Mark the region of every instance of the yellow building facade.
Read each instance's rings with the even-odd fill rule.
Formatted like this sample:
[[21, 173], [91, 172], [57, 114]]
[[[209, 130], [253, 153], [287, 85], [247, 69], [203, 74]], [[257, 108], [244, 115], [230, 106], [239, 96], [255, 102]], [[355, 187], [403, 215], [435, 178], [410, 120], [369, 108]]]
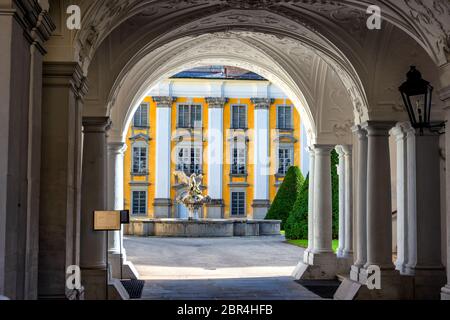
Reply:
[[181, 188], [173, 172], [184, 171], [188, 176], [193, 173], [202, 174], [204, 194], [210, 195], [213, 200], [204, 210], [199, 218], [225, 219], [234, 218], [263, 219], [289, 167], [301, 165], [302, 145], [301, 141], [302, 129], [300, 116], [292, 102], [277, 88], [268, 81], [240, 80], [182, 79], [170, 79], [153, 88], [139, 106], [129, 127], [126, 139], [127, 147], [124, 159], [124, 184], [125, 208], [130, 210], [132, 217], [159, 218], [187, 218], [188, 213], [185, 207], [175, 202]]

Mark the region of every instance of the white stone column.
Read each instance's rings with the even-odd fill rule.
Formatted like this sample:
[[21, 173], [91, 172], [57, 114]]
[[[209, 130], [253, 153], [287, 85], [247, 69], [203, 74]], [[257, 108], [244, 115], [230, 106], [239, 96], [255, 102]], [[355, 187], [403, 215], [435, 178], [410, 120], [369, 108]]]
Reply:
[[389, 132], [395, 123], [389, 122], [381, 122], [369, 121], [364, 127], [368, 133], [368, 156], [367, 179], [367, 258], [366, 267], [373, 265], [379, 267], [384, 273], [384, 270], [393, 270], [394, 266], [392, 260], [392, 215], [391, 192], [391, 177], [390, 164], [389, 141]]
[[264, 219], [266, 216], [270, 206], [269, 189], [270, 165], [270, 139], [269, 116], [269, 109], [272, 103], [272, 99], [260, 98], [255, 98], [251, 100], [255, 104], [254, 119], [254, 198], [252, 206], [253, 208], [253, 219]]
[[224, 130], [223, 117], [224, 107], [227, 101], [227, 98], [207, 98], [208, 108], [208, 147], [207, 151], [208, 167], [208, 194], [212, 199], [211, 203], [207, 205], [207, 217], [211, 219], [219, 219], [223, 218], [223, 210], [224, 206], [223, 197], [223, 165], [224, 147], [223, 134]]
[[356, 223], [356, 260], [351, 269], [350, 278], [354, 281], [359, 281], [359, 277], [360, 269], [363, 268], [367, 261], [367, 166], [368, 146], [367, 131], [358, 126], [353, 128], [353, 132], [357, 135], [358, 139], [357, 170], [357, 176]]
[[83, 124], [84, 141], [83, 158], [82, 188], [81, 237], [81, 244], [80, 265], [85, 288], [85, 296], [86, 300], [106, 299], [107, 295], [106, 291], [107, 287], [106, 283], [107, 279], [106, 252], [107, 247], [106, 240], [106, 232], [94, 231], [93, 220], [94, 211], [99, 210], [105, 210], [107, 207], [107, 187], [106, 183], [107, 165], [107, 154], [106, 133], [110, 125], [110, 118], [100, 117], [83, 117]]
[[[124, 154], [127, 148], [126, 144], [122, 142], [108, 142], [108, 174], [107, 178], [108, 202], [108, 210], [124, 210], [124, 187], [123, 183], [124, 179]], [[121, 263], [126, 259], [125, 249], [123, 247], [123, 231], [109, 231], [108, 243], [109, 259], [112, 270], [112, 274], [114, 278], [120, 278]]]
[[396, 268], [401, 274], [405, 273], [405, 268], [408, 261], [408, 225], [407, 202], [408, 197], [407, 194], [407, 186], [408, 176], [407, 167], [407, 152], [406, 131], [410, 124], [408, 123], [399, 123], [391, 132], [395, 137], [396, 141], [397, 157], [397, 237], [397, 253]]
[[310, 162], [309, 163], [309, 179], [308, 202], [308, 246], [304, 254], [304, 263], [309, 264], [309, 256], [314, 248], [314, 192], [315, 170], [315, 150], [312, 145], [309, 149]]
[[337, 263], [336, 256], [332, 248], [332, 192], [331, 169], [331, 152], [335, 147], [331, 145], [315, 145], [315, 160], [314, 195], [314, 247], [310, 258], [310, 262], [314, 268], [311, 271], [311, 278], [320, 279], [332, 279], [336, 277]]
[[345, 226], [344, 230], [345, 234], [345, 243], [343, 255], [349, 262], [353, 263], [353, 164], [352, 153], [353, 149], [351, 145], [342, 146], [344, 152], [345, 168], [345, 195], [344, 199], [345, 203], [345, 213], [344, 217], [345, 221]]
[[168, 97], [154, 97], [153, 99], [157, 104], [156, 137], [156, 152], [155, 156], [158, 161], [156, 161], [155, 176], [155, 187], [154, 214], [154, 218], [166, 218], [171, 217], [172, 202], [171, 199], [171, 173], [170, 171], [172, 162], [171, 155], [171, 126], [172, 104], [175, 102], [176, 98]]
[[337, 258], [343, 257], [345, 244], [345, 222], [346, 224], [345, 215], [345, 195], [346, 197], [345, 180], [346, 177], [345, 172], [345, 164], [344, 151], [342, 146], [337, 146], [336, 151], [339, 156], [339, 162], [337, 170], [339, 178], [339, 228], [338, 233], [339, 244], [337, 252]]

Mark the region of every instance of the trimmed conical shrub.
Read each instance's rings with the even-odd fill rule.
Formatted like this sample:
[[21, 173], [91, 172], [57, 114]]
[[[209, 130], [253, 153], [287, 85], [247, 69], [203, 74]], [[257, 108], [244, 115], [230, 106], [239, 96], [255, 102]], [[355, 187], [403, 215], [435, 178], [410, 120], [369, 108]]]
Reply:
[[281, 227], [284, 231], [285, 224], [288, 217], [297, 198], [304, 180], [303, 175], [298, 167], [293, 166], [289, 168], [289, 169], [270, 208], [266, 217], [267, 220], [282, 220]]
[[302, 186], [301, 190], [293, 207], [286, 222], [285, 229], [285, 235], [287, 239], [308, 239], [308, 208], [309, 186], [309, 175], [308, 175]]

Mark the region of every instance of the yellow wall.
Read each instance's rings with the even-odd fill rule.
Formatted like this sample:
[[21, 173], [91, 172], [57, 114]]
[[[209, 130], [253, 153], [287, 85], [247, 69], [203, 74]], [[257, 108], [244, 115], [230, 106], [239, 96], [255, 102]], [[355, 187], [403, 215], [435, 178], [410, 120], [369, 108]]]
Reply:
[[[254, 121], [254, 106], [250, 98], [245, 99], [230, 99], [224, 108], [224, 159], [223, 186], [224, 214], [225, 218], [230, 217], [230, 183], [247, 183], [248, 187], [246, 188], [247, 196], [246, 208], [248, 217], [252, 219], [252, 213], [254, 171], [253, 159], [254, 153], [253, 135]], [[148, 196], [147, 207], [148, 217], [153, 218], [153, 205], [155, 193], [155, 158], [156, 110], [156, 104], [151, 97], [146, 97], [143, 102], [149, 103], [149, 130], [137, 130], [130, 126], [127, 136], [127, 142], [128, 148], [125, 154], [124, 162], [124, 186], [125, 208], [130, 210], [131, 190], [130, 182], [148, 182]], [[247, 158], [248, 162], [247, 167], [248, 177], [230, 177], [231, 146], [229, 141], [231, 122], [231, 108], [232, 104], [247, 104], [247, 120], [249, 141]], [[136, 177], [131, 175], [132, 149], [130, 137], [140, 133], [149, 134], [150, 140], [148, 146], [149, 172], [148, 177]], [[277, 98], [270, 108], [270, 126], [271, 130], [270, 137], [271, 165], [270, 188], [269, 193], [272, 202], [277, 192], [276, 183], [277, 146], [274, 141], [277, 135], [276, 124], [276, 106], [284, 104], [290, 105], [291, 101]], [[172, 132], [176, 132], [177, 120], [177, 104], [190, 102], [202, 105], [203, 119], [203, 136], [206, 137], [208, 125], [208, 105], [205, 98], [177, 98], [172, 107]], [[294, 107], [293, 117], [294, 125], [293, 137], [298, 141], [294, 145], [294, 162], [296, 166], [300, 166], [301, 160], [301, 141], [301, 126], [300, 115]], [[204, 138], [203, 143], [203, 162], [204, 184], [207, 184], [208, 178], [207, 152], [208, 142]], [[174, 202], [176, 196], [176, 191], [173, 187], [176, 181], [172, 174], [171, 183], [171, 197]], [[172, 160], [171, 167], [171, 173], [175, 171], [176, 164]], [[176, 216], [176, 204], [172, 210], [172, 217]], [[172, 140], [171, 147], [173, 151], [177, 142]]]

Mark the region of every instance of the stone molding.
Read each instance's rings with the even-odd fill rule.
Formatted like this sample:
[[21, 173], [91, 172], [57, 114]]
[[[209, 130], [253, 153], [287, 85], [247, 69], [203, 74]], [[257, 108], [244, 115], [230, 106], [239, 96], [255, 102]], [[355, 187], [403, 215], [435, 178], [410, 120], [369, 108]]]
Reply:
[[82, 121], [83, 129], [83, 133], [106, 133], [109, 129], [111, 125], [111, 121], [109, 117], [83, 117]]
[[178, 99], [175, 97], [168, 97], [160, 96], [158, 97], [153, 97], [153, 100], [156, 104], [157, 102], [157, 108], [172, 108], [172, 104]]
[[223, 109], [225, 105], [229, 100], [228, 98], [223, 98], [207, 97], [206, 100], [207, 104], [208, 102], [208, 107], [211, 109]]
[[368, 121], [364, 123], [363, 122], [362, 126], [367, 132], [368, 137], [369, 136], [389, 136], [389, 131], [396, 125], [396, 121]]
[[224, 204], [224, 200], [222, 199], [212, 199], [209, 204], [208, 202], [206, 205], [206, 207], [222, 207], [226, 206]]
[[268, 110], [270, 107], [275, 101], [275, 99], [263, 98], [252, 98], [251, 100], [252, 102], [255, 106], [255, 110]]
[[253, 199], [252, 207], [255, 208], [269, 208], [271, 204], [270, 201], [271, 200], [263, 200], [255, 199], [254, 201]]
[[88, 89], [86, 78], [83, 74], [81, 67], [78, 63], [74, 62], [43, 62], [43, 86], [52, 87], [70, 87], [74, 93], [77, 99], [83, 100], [86, 95], [87, 95]]
[[128, 148], [127, 144], [122, 142], [108, 142], [107, 147], [108, 147], [108, 151], [112, 153], [113, 154], [119, 155], [123, 155], [125, 153]]

